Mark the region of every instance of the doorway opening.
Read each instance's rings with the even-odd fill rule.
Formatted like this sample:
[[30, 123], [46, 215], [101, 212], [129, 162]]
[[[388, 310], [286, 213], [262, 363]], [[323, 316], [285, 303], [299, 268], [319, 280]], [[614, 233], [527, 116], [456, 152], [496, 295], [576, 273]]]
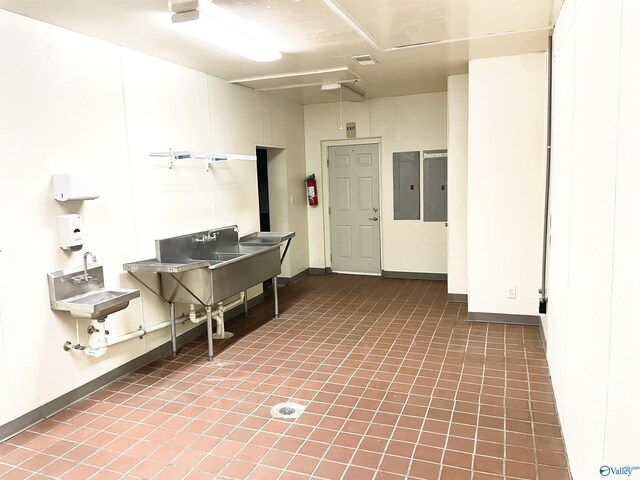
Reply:
[[[288, 227], [288, 213], [286, 175], [286, 162], [284, 149], [280, 147], [256, 146], [256, 168], [259, 208], [260, 231], [266, 232], [273, 231], [285, 231]], [[271, 278], [262, 284], [265, 291], [271, 287], [272, 281]]]
[[269, 190], [268, 162], [267, 150], [264, 148], [256, 148], [257, 164], [257, 176], [259, 203], [260, 225], [260, 231], [266, 232], [271, 231], [270, 224]]

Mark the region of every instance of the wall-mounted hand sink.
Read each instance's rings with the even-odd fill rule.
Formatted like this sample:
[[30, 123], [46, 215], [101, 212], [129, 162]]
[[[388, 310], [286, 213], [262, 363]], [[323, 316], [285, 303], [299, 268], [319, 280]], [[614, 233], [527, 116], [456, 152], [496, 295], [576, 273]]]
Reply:
[[77, 318], [84, 318], [99, 319], [126, 308], [131, 300], [140, 296], [140, 291], [133, 289], [106, 289], [103, 288], [66, 299], [61, 300], [57, 302], [57, 310], [69, 311], [71, 315]]
[[69, 311], [75, 318], [102, 319], [109, 315], [128, 307], [129, 301], [140, 296], [140, 290], [136, 289], [104, 288], [103, 267], [95, 264], [86, 270], [80, 267], [48, 273], [48, 278], [51, 308], [54, 310]]

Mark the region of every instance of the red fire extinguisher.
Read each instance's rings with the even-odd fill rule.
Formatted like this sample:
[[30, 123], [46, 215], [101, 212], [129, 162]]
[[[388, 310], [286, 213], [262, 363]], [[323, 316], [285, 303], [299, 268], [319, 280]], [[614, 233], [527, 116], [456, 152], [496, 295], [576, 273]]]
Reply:
[[314, 206], [318, 205], [317, 182], [316, 184], [315, 174], [310, 174], [306, 179], [307, 194], [309, 205]]

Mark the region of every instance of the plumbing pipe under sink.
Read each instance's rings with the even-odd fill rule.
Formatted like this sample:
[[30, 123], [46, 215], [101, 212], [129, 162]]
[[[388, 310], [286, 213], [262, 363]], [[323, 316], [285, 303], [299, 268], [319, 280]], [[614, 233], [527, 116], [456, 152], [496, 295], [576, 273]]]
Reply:
[[[214, 310], [212, 310], [212, 315], [220, 314], [223, 318], [225, 311], [234, 308], [239, 305], [244, 304], [245, 296], [245, 291], [239, 293], [239, 295], [237, 299], [229, 303], [219, 302]], [[198, 313], [195, 309], [195, 305], [190, 303], [188, 318], [192, 323], [197, 324], [206, 319], [206, 313]], [[175, 320], [180, 320], [184, 318], [184, 317], [179, 317]]]
[[105, 327], [105, 323], [104, 319], [98, 322], [98, 327], [99, 335], [96, 347], [92, 346], [88, 347], [83, 350], [86, 355], [95, 358], [99, 358], [103, 356], [107, 353], [108, 346]]
[[[81, 345], [80, 343], [74, 345], [70, 341], [66, 342], [64, 348], [66, 351], [74, 349], [84, 351], [87, 356], [98, 358], [105, 355], [109, 347], [136, 338], [141, 338], [145, 335], [170, 326], [172, 322], [168, 321], [165, 321], [146, 328], [140, 326], [138, 330], [111, 339], [107, 339], [105, 330], [104, 340], [100, 329], [96, 330], [100, 334], [97, 347]], [[100, 325], [104, 325], [103, 321]]]
[[[230, 338], [234, 335], [230, 332], [225, 332], [224, 323], [224, 315], [225, 311], [236, 307], [245, 303], [245, 292], [240, 292], [240, 293], [237, 299], [226, 304], [223, 301], [218, 303], [215, 309], [213, 309], [209, 306], [206, 307], [206, 311], [210, 311], [211, 319], [216, 322], [216, 333], [211, 337], [214, 339], [225, 339]], [[196, 324], [208, 319], [208, 313], [198, 315], [194, 304], [190, 304], [189, 314], [187, 316], [192, 323]], [[180, 320], [179, 316], [176, 320]]]
[[[94, 358], [99, 358], [105, 356], [109, 347], [135, 338], [141, 338], [147, 334], [170, 326], [171, 322], [167, 321], [156, 324], [147, 328], [140, 326], [138, 330], [114, 338], [108, 339], [104, 320], [98, 322], [98, 339], [95, 345], [87, 346], [79, 344], [74, 345], [70, 342], [65, 342], [65, 350], [72, 350], [70, 349], [82, 350], [88, 356]], [[212, 318], [216, 323], [216, 332], [212, 338], [221, 339], [229, 338], [233, 336], [232, 332], [225, 332], [224, 325], [224, 312], [244, 303], [245, 299], [245, 292], [241, 292], [236, 300], [226, 304], [219, 302], [214, 310], [211, 311]], [[200, 313], [195, 310], [195, 305], [191, 304], [188, 314], [176, 318], [177, 321], [186, 321], [188, 318], [192, 323], [197, 324], [207, 319], [207, 313]]]
[[238, 299], [227, 304], [220, 302], [218, 303], [216, 309], [212, 313], [212, 320], [216, 320], [216, 334], [214, 334], [212, 338], [219, 339], [224, 339], [232, 337], [234, 335], [230, 332], [225, 332], [224, 327], [224, 315], [225, 311], [245, 303], [245, 292], [241, 292]]

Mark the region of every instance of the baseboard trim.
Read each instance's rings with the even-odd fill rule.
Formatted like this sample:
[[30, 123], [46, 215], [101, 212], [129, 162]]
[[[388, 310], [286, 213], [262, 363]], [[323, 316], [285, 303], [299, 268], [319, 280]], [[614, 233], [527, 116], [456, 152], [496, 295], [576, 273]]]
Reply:
[[472, 312], [468, 312], [468, 321], [481, 322], [510, 324], [529, 325], [540, 326], [540, 317], [536, 315], [500, 314], [501, 313]]
[[316, 267], [313, 267], [309, 268], [309, 273], [312, 275], [327, 275], [332, 273], [332, 271], [331, 267], [322, 268]]
[[542, 324], [542, 320], [541, 318], [540, 327], [540, 336], [543, 347], [545, 353], [545, 357], [546, 357], [547, 351], [547, 339], [545, 329]]
[[447, 281], [447, 273], [431, 273], [409, 272], [392, 271], [388, 271], [382, 270], [382, 277], [388, 278], [407, 279], [431, 280], [442, 281]]
[[447, 298], [448, 302], [461, 303], [468, 303], [468, 294], [448, 293]]
[[[33, 410], [5, 424], [0, 426], [0, 443], [44, 420], [51, 417], [62, 410], [122, 377], [136, 371], [154, 361], [171, 353], [172, 347], [170, 340], [165, 343], [81, 386], [56, 398]], [[179, 347], [201, 336], [206, 334], [206, 323], [202, 323], [177, 337], [177, 343]], [[244, 312], [244, 307], [240, 305], [224, 313], [226, 317], [230, 319], [235, 317]], [[250, 307], [261, 303], [264, 299], [262, 293], [247, 302]]]
[[311, 273], [309, 268], [308, 268], [291, 277], [277, 277], [277, 283], [279, 287], [281, 286], [285, 286], [298, 281], [307, 276]]

